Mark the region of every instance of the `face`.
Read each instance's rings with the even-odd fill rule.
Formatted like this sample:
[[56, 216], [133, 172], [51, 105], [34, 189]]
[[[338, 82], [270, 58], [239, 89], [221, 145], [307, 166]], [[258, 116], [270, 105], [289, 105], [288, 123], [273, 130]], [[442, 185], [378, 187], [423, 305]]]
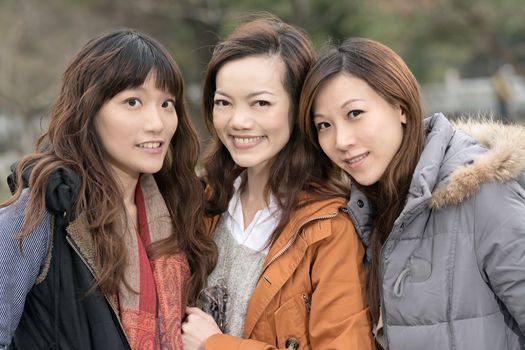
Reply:
[[159, 90], [155, 85], [155, 72], [150, 72], [142, 86], [123, 90], [105, 103], [98, 112], [95, 121], [95, 128], [105, 150], [108, 158], [107, 160], [121, 180], [132, 179], [137, 179], [141, 173], [154, 173], [160, 170], [169, 147], [170, 141], [176, 130], [178, 122], [175, 106], [175, 97], [167, 91]]
[[333, 162], [348, 173], [355, 181], [364, 186], [368, 186], [378, 182], [401, 145], [403, 134], [403, 129], [402, 125], [406, 123], [405, 115], [398, 106], [393, 106], [378, 94], [363, 80], [347, 74], [341, 73], [328, 80], [321, 85], [314, 100], [313, 107], [314, 123], [317, 129], [319, 143], [322, 149]]
[[261, 171], [269, 168], [277, 155], [289, 140], [291, 132], [290, 98], [283, 85], [283, 79], [285, 72], [285, 65], [279, 56], [251, 56], [227, 62], [219, 70], [216, 77], [216, 91], [214, 96], [213, 119], [213, 124], [220, 139], [227, 148], [236, 164], [249, 170]]

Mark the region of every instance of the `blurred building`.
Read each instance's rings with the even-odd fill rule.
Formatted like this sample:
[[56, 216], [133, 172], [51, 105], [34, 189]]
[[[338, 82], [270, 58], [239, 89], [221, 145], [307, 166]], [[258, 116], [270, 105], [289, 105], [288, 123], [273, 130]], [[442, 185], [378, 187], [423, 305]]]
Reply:
[[511, 66], [505, 64], [492, 77], [471, 78], [461, 79], [457, 70], [452, 69], [448, 70], [442, 83], [435, 83], [422, 85], [422, 96], [426, 114], [437, 112], [442, 112], [451, 117], [467, 115], [472, 116], [480, 115], [493, 117], [495, 119], [502, 119], [509, 118], [514, 121], [525, 122], [525, 78], [515, 74]]

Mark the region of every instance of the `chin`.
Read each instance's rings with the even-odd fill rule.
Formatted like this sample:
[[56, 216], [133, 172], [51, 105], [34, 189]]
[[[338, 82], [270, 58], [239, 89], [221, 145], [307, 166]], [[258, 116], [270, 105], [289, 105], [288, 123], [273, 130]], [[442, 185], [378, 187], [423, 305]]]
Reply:
[[262, 162], [256, 161], [252, 160], [254, 159], [237, 158], [233, 158], [233, 160], [237, 166], [245, 168], [248, 168], [256, 166]]
[[148, 174], [154, 174], [158, 172], [162, 169], [162, 164], [161, 166], [151, 167], [149, 167], [142, 169], [141, 173]]
[[351, 178], [360, 185], [365, 187], [370, 186], [378, 182], [380, 180], [379, 179], [374, 177], [368, 176], [359, 176], [355, 177], [350, 174]]

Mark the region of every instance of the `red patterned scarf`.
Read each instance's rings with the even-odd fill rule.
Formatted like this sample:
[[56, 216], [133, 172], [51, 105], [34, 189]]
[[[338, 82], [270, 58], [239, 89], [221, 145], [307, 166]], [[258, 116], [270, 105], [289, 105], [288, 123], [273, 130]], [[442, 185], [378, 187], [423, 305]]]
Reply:
[[[172, 234], [173, 228], [168, 210], [152, 175], [143, 175], [136, 189], [135, 199], [138, 217], [138, 232], [134, 229], [130, 229], [126, 239], [129, 257], [129, 266], [126, 272], [126, 279], [133, 291], [122, 285], [117, 296], [121, 320], [126, 335], [133, 350], [182, 350], [181, 329], [181, 324], [185, 311], [186, 297], [183, 289], [190, 275], [189, 266], [184, 252], [149, 260], [145, 250], [150, 243], [163, 239]], [[133, 223], [128, 219], [128, 227], [134, 228]]]

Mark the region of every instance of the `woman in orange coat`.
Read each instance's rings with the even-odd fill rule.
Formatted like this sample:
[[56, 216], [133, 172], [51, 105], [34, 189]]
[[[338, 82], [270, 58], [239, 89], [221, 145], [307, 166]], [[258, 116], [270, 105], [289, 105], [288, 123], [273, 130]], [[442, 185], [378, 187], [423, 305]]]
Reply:
[[298, 129], [297, 116], [300, 89], [306, 74], [315, 57], [310, 41], [302, 32], [273, 18], [264, 18], [244, 24], [216, 47], [208, 67], [204, 85], [203, 103], [207, 125], [213, 137], [205, 164], [208, 186], [207, 212], [212, 219], [211, 231], [219, 249], [219, 261], [201, 295], [202, 305], [213, 317], [198, 308], [187, 308], [188, 317], [182, 328], [184, 349], [369, 349], [373, 348], [364, 293], [363, 248], [349, 219], [341, 210], [345, 205], [345, 188], [332, 181], [328, 158], [313, 157], [314, 152], [307, 149]]

